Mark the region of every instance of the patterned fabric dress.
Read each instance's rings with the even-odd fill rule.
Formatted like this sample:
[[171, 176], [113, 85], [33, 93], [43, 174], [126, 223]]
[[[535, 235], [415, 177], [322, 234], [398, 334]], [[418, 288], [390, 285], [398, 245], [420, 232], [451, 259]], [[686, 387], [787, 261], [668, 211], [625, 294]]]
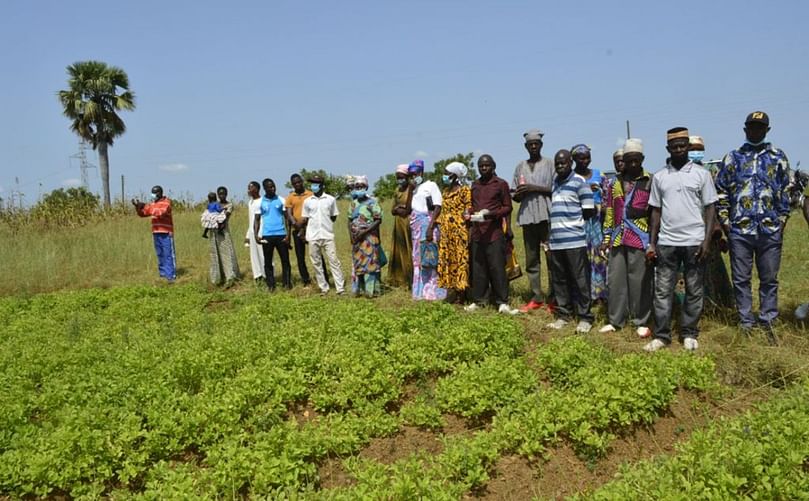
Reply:
[[[591, 300], [606, 300], [607, 296], [607, 282], [606, 278], [607, 260], [601, 255], [600, 248], [603, 239], [602, 224], [600, 213], [596, 216], [585, 221], [585, 226], [587, 253], [589, 259], [591, 272]], [[599, 188], [594, 194], [594, 202], [598, 208], [601, 204], [601, 193], [602, 177], [600, 171], [596, 169], [591, 169], [591, 176], [587, 179], [587, 183], [591, 185], [596, 184]]]
[[[368, 296], [380, 295], [381, 291], [381, 283], [380, 240], [377, 230], [366, 234], [360, 241], [352, 245], [352, 261], [353, 265], [352, 282], [352, 289], [357, 293], [364, 293]], [[366, 229], [372, 225], [374, 220], [382, 218], [382, 209], [373, 197], [367, 197], [363, 200], [352, 200], [348, 213], [352, 234]]]
[[464, 211], [471, 208], [471, 189], [467, 186], [461, 186], [457, 191], [446, 191], [443, 195], [443, 201], [441, 213], [438, 221], [441, 229], [441, 239], [439, 247], [438, 282], [439, 286], [444, 289], [465, 290], [469, 285], [469, 248], [468, 229], [463, 218]]
[[[412, 241], [409, 223], [409, 218], [406, 216], [394, 216], [393, 231], [393, 235], [388, 275], [388, 280], [391, 286], [406, 287], [411, 288], [413, 277], [412, 246]], [[406, 205], [408, 193], [408, 190], [401, 191], [397, 189], [394, 194], [394, 200], [393, 205]]]
[[[447, 293], [445, 289], [439, 287], [438, 282], [438, 270], [433, 268], [422, 268], [420, 261], [421, 253], [421, 242], [426, 239], [426, 234], [430, 219], [429, 213], [412, 210], [410, 217], [410, 226], [412, 234], [413, 251], [412, 255], [414, 276], [413, 278], [412, 297], [417, 300], [442, 300], [446, 298]], [[437, 228], [433, 231], [433, 241], [440, 245], [439, 232]]]
[[230, 217], [234, 209], [233, 203], [228, 202], [222, 206], [222, 210], [221, 214], [225, 214], [227, 217], [223, 223], [221, 229], [212, 231], [209, 235], [210, 248], [209, 252], [210, 260], [209, 273], [211, 283], [217, 285], [225, 281], [229, 283], [239, 278], [239, 270], [238, 263], [229, 228]]

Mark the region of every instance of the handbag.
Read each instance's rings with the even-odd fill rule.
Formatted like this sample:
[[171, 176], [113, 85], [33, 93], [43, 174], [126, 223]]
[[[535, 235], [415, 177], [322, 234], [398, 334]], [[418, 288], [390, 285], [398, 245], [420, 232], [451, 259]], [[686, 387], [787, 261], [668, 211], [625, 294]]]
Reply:
[[520, 266], [515, 255], [514, 250], [513, 242], [509, 241], [506, 246], [506, 274], [509, 281], [511, 281], [521, 277], [522, 275], [522, 271]]
[[436, 242], [429, 242], [425, 240], [420, 242], [420, 264], [422, 268], [428, 268], [433, 269], [438, 267], [438, 246]]

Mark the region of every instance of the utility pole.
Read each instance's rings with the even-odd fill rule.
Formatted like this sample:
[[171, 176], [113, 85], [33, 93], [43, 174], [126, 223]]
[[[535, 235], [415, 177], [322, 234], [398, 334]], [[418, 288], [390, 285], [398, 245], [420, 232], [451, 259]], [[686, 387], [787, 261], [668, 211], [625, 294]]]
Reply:
[[90, 163], [87, 159], [86, 152], [88, 148], [87, 142], [83, 140], [80, 140], [79, 145], [79, 152], [69, 157], [79, 159], [81, 175], [81, 183], [84, 188], [89, 190], [89, 169], [96, 168], [96, 166]]
[[631, 138], [630, 129], [630, 124], [629, 120], [626, 120], [626, 129], [627, 139], [629, 139]]
[[125, 188], [124, 190], [125, 182], [124, 176], [122, 173], [121, 178], [121, 199], [122, 207], [125, 207]]

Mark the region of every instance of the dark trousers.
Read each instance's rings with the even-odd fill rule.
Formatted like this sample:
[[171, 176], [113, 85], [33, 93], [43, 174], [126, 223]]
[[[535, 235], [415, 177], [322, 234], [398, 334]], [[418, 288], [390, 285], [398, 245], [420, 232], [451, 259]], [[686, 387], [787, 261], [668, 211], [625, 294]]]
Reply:
[[729, 239], [730, 245], [730, 258], [733, 284], [736, 306], [740, 316], [740, 321], [743, 326], [748, 327], [752, 326], [755, 319], [752, 309], [752, 295], [751, 284], [753, 261], [755, 263], [759, 278], [759, 291], [760, 313], [758, 317], [758, 321], [765, 324], [771, 324], [778, 316], [778, 281], [777, 277], [781, 262], [783, 232], [779, 231], [773, 234], [743, 235], [731, 234]]
[[292, 289], [291, 276], [291, 267], [289, 257], [289, 249], [287, 243], [284, 243], [284, 236], [265, 236], [264, 238], [267, 242], [262, 247], [264, 258], [265, 277], [267, 285], [270, 290], [274, 290], [276, 285], [273, 262], [274, 251], [277, 249], [281, 259], [282, 271], [282, 280], [283, 286], [289, 289]]
[[671, 320], [673, 309], [674, 292], [677, 281], [678, 271], [682, 263], [686, 293], [685, 300], [681, 310], [680, 330], [681, 338], [691, 337], [698, 338], [698, 323], [703, 309], [704, 287], [703, 281], [704, 271], [704, 264], [697, 261], [696, 256], [699, 246], [676, 246], [658, 245], [654, 284], [654, 316], [655, 322], [654, 337], [662, 340], [667, 343], [671, 343]]
[[473, 300], [478, 303], [485, 303], [487, 291], [491, 286], [491, 293], [497, 305], [507, 304], [509, 291], [505, 268], [506, 248], [505, 238], [502, 236], [493, 242], [475, 241], [471, 242], [472, 254], [472, 290]]
[[[543, 294], [541, 288], [541, 256], [543, 252], [541, 248], [541, 244], [548, 241], [549, 235], [549, 221], [543, 221], [539, 223], [524, 225], [522, 226], [526, 259], [526, 265], [525, 270], [528, 277], [530, 286], [532, 293], [532, 299], [537, 302], [549, 301], [553, 300], [552, 278], [549, 279], [550, 289], [547, 295]], [[546, 258], [546, 265], [550, 278], [550, 263]]]
[[295, 252], [299, 273], [304, 285], [309, 285], [311, 280], [306, 264], [307, 255], [306, 250], [306, 243], [303, 239], [299, 237], [297, 231], [293, 235], [293, 239]]
[[569, 320], [575, 314], [580, 321], [594, 322], [594, 316], [591, 311], [590, 276], [590, 269], [586, 246], [572, 249], [551, 250], [550, 257], [552, 287], [557, 304], [556, 313], [559, 318]]

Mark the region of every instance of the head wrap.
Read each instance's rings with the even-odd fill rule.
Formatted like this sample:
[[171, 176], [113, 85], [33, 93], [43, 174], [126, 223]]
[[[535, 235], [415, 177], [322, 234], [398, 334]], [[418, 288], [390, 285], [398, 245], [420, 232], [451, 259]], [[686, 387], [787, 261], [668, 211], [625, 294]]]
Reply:
[[526, 142], [534, 140], [538, 140], [541, 141], [544, 135], [544, 132], [538, 129], [531, 129], [526, 132], [523, 135]]
[[666, 138], [668, 142], [675, 139], [684, 138], [689, 139], [689, 134], [688, 129], [684, 127], [675, 127], [667, 131], [667, 136]]
[[616, 157], [623, 156], [624, 152], [624, 150], [623, 148], [619, 148], [613, 153], [613, 157]]
[[400, 164], [396, 166], [396, 168], [395, 172], [398, 174], [403, 174], [407, 175], [409, 167], [408, 164]]
[[355, 186], [361, 184], [368, 186], [368, 180], [367, 176], [363, 175], [359, 175], [361, 176], [354, 176], [354, 184]]
[[346, 184], [348, 187], [352, 187], [355, 183], [356, 181], [356, 177], [352, 175], [346, 175], [345, 178]]
[[643, 144], [641, 139], [635, 138], [630, 138], [626, 140], [623, 149], [623, 154], [634, 153], [643, 153]]
[[452, 162], [445, 167], [445, 171], [448, 173], [455, 174], [459, 179], [463, 178], [467, 175], [468, 169], [463, 163], [459, 162]]
[[700, 136], [689, 136], [689, 145], [699, 145], [703, 147], [704, 149], [704, 142], [702, 137]]
[[419, 159], [411, 162], [408, 167], [408, 174], [416, 174], [424, 172], [424, 161]]
[[584, 144], [577, 144], [571, 148], [571, 155], [579, 154], [590, 153], [591, 151], [590, 147]]

